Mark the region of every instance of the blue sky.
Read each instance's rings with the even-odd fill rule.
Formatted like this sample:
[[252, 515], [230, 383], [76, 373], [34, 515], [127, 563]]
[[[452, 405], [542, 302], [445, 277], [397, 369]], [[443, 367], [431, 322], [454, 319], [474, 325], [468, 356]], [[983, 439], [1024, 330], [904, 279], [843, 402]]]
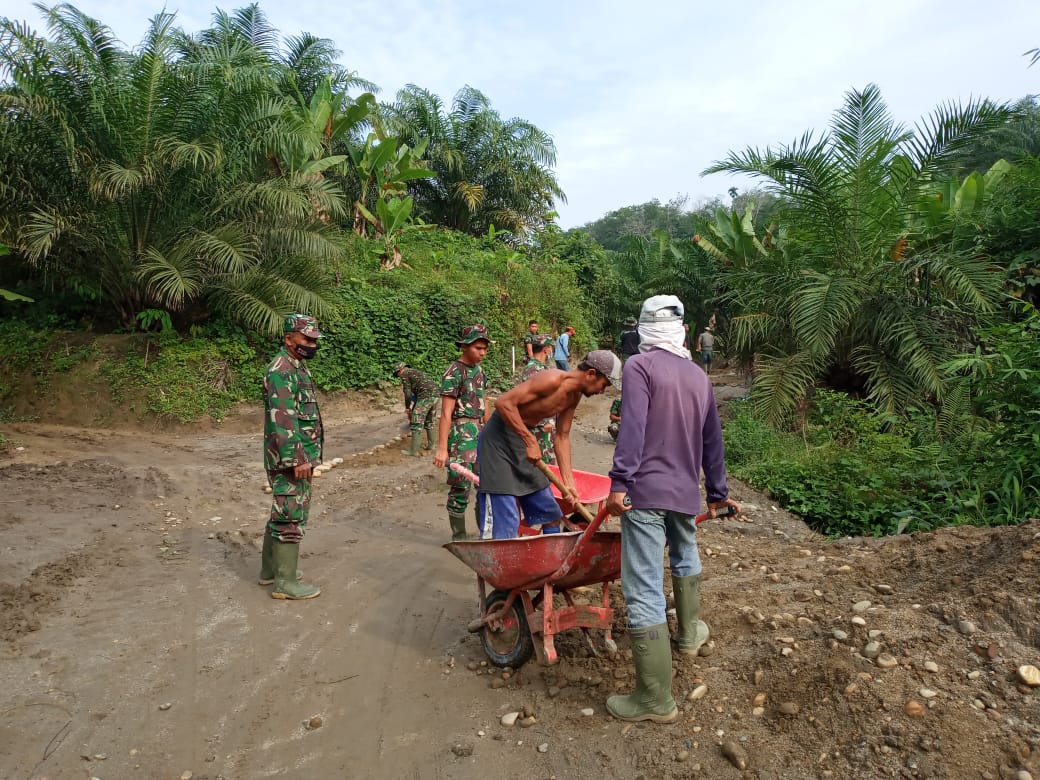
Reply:
[[[688, 205], [748, 183], [718, 175], [701, 178], [700, 171], [732, 149], [789, 142], [808, 129], [823, 129], [847, 90], [877, 82], [896, 119], [909, 125], [941, 103], [982, 95], [1002, 101], [1040, 92], [1040, 64], [1029, 69], [1025, 51], [1040, 46], [1039, 0], [750, 0], [737, 4], [685, 0], [528, 0], [522, 3], [493, 0], [399, 0], [393, 3], [260, 2], [269, 19], [285, 36], [305, 31], [333, 39], [343, 52], [342, 63], [382, 87], [381, 98], [389, 101], [402, 85], [413, 82], [448, 99], [466, 83], [483, 91], [502, 115], [526, 118], [553, 135], [558, 149], [557, 174], [569, 201], [559, 207], [563, 227], [580, 225], [624, 205], [688, 195]], [[148, 21], [164, 5], [140, 0], [83, 0], [75, 5], [105, 23], [130, 47], [140, 41]], [[192, 33], [209, 25], [216, 2], [169, 0], [166, 8], [177, 13], [179, 25]], [[29, 0], [5, 0], [0, 14], [41, 27], [41, 17]], [[232, 11], [245, 2], [221, 3], [219, 7]]]

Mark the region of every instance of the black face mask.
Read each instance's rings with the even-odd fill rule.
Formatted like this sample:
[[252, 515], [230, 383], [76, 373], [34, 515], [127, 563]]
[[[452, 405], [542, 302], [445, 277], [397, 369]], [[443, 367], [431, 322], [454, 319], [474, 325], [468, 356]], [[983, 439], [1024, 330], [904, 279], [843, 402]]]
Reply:
[[304, 345], [297, 345], [296, 350], [302, 359], [310, 359], [314, 358], [318, 350], [318, 345], [316, 344], [312, 346]]

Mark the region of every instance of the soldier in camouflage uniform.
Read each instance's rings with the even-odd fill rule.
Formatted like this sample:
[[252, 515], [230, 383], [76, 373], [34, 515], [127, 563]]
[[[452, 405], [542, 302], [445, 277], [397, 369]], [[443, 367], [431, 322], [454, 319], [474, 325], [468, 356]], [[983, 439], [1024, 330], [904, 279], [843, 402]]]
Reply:
[[433, 450], [433, 428], [435, 417], [435, 404], [439, 394], [439, 386], [429, 375], [404, 363], [398, 363], [394, 369], [394, 376], [400, 378], [402, 382], [406, 415], [409, 420], [409, 427], [411, 436], [410, 450], [402, 450], [402, 454], [419, 457], [422, 434], [424, 429], [426, 434], [426, 450]]
[[[486, 354], [490, 342], [487, 328], [480, 323], [462, 328], [461, 339], [456, 342], [463, 354], [446, 369], [441, 382], [441, 419], [437, 448], [433, 463], [439, 468], [458, 462], [473, 471], [477, 471], [476, 454], [477, 440], [487, 416], [484, 399], [485, 377], [480, 364]], [[447, 506], [453, 541], [466, 540], [465, 513], [471, 487], [470, 481], [449, 468], [447, 479], [449, 487]]]
[[528, 328], [528, 332], [523, 339], [523, 343], [527, 360], [532, 359], [535, 351], [534, 344], [536, 338], [538, 338], [538, 324], [536, 320], [530, 320]]
[[622, 400], [619, 396], [612, 404], [609, 412], [610, 422], [607, 429], [609, 434], [615, 442], [617, 441], [621, 418], [621, 408]]
[[315, 356], [321, 334], [313, 317], [298, 313], [287, 316], [284, 325], [283, 346], [267, 368], [264, 379], [265, 429], [265, 467], [273, 495], [273, 502], [264, 537], [259, 584], [275, 584], [270, 595], [277, 599], [308, 599], [320, 595], [320, 588], [299, 583], [298, 563], [299, 549], [308, 517], [311, 489], [312, 468], [322, 462], [323, 427], [313, 382], [304, 361]]
[[[552, 352], [554, 345], [554, 341], [550, 335], [535, 335], [532, 341], [533, 355], [522, 371], [521, 382], [525, 381], [541, 371], [551, 368], [549, 362], [552, 358]], [[555, 429], [555, 417], [550, 417], [541, 421], [538, 426], [531, 429], [539, 445], [543, 462], [554, 466], [557, 462], [553, 442], [553, 433]]]

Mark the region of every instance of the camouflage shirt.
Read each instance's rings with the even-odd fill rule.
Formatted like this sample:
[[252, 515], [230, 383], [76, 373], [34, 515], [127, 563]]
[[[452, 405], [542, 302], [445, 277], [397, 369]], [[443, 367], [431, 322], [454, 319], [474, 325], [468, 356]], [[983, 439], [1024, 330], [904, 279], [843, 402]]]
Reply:
[[283, 346], [268, 367], [264, 379], [265, 429], [265, 468], [269, 471], [283, 470], [307, 463], [315, 465], [322, 461], [323, 427], [312, 379], [304, 362], [291, 357]]
[[485, 413], [484, 395], [485, 391], [485, 377], [482, 369], [479, 365], [471, 366], [457, 359], [446, 369], [441, 382], [441, 396], [456, 398], [456, 404], [451, 418], [474, 418], [482, 420]]
[[414, 399], [421, 399], [436, 398], [438, 394], [438, 387], [435, 381], [426, 373], [411, 367], [407, 367], [400, 373], [403, 387], [404, 401], [406, 408], [411, 408]]
[[522, 372], [520, 382], [526, 381], [541, 371], [549, 369], [549, 365], [533, 358], [529, 359]]
[[621, 412], [622, 398], [619, 397], [613, 401], [609, 413], [616, 416], [621, 417]]

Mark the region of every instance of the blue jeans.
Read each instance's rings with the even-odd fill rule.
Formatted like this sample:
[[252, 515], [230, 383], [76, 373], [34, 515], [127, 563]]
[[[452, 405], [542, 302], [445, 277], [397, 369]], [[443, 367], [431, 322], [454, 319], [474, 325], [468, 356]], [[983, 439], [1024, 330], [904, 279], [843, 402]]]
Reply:
[[684, 577], [700, 574], [702, 570], [696, 538], [695, 516], [665, 510], [645, 509], [632, 509], [621, 515], [622, 551], [621, 581], [628, 612], [629, 628], [643, 628], [667, 622], [666, 603], [663, 587], [664, 573], [664, 547], [667, 539], [672, 576]]
[[[533, 527], [547, 523], [555, 523], [563, 516], [558, 504], [552, 494], [551, 488], [547, 486], [541, 490], [521, 497], [477, 492], [478, 524], [481, 539], [504, 539], [515, 538], [519, 535], [520, 513], [521, 509], [528, 526]], [[544, 534], [561, 533], [560, 525], [541, 528]]]
[[558, 369], [565, 371], [569, 371], [569, 364], [568, 360], [564, 359], [556, 359], [555, 362]]

